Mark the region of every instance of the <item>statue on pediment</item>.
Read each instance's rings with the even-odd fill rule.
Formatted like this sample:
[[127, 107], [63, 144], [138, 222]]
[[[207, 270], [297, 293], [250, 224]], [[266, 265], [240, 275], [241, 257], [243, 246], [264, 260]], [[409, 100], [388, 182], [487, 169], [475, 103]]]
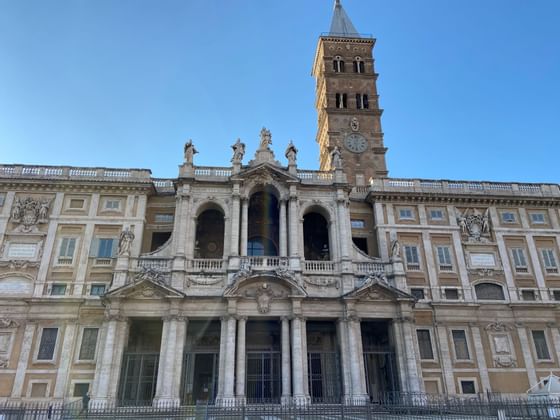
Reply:
[[296, 164], [297, 154], [298, 150], [297, 149], [294, 145], [292, 141], [291, 140], [285, 152], [285, 155], [288, 160], [288, 164], [290, 165], [294, 165]]
[[260, 136], [260, 145], [259, 150], [269, 149], [269, 145], [272, 145], [271, 134], [269, 130], [264, 127], [261, 129]]
[[231, 162], [235, 164], [237, 163], [241, 163], [245, 153], [245, 144], [238, 138], [235, 144], [231, 146], [233, 150], [233, 156]]
[[192, 142], [192, 139], [189, 139], [187, 143], [185, 143], [184, 148], [184, 159], [185, 163], [192, 165], [193, 163], [194, 154], [198, 153], [198, 152], [195, 148]]

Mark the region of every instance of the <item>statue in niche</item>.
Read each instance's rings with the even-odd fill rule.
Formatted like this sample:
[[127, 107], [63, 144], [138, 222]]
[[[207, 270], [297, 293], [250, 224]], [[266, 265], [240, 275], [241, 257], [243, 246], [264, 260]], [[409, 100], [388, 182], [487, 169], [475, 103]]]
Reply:
[[231, 146], [233, 150], [232, 164], [233, 163], [241, 163], [245, 153], [245, 144], [238, 138], [235, 144]]
[[132, 243], [135, 237], [134, 233], [127, 227], [121, 233], [119, 238], [118, 251], [118, 255], [121, 256], [126, 255], [130, 255], [130, 251]]
[[184, 159], [185, 163], [192, 165], [193, 164], [193, 160], [194, 154], [198, 153], [198, 152], [195, 148], [192, 142], [192, 139], [189, 139], [187, 143], [185, 143], [184, 148]]
[[336, 145], [331, 153], [331, 167], [335, 169], [341, 169], [342, 167], [342, 158], [340, 150]]
[[291, 140], [285, 152], [285, 155], [288, 160], [288, 164], [290, 165], [294, 165], [296, 164], [297, 154], [298, 150], [297, 149], [294, 145], [292, 141]]
[[264, 127], [261, 129], [260, 136], [260, 145], [259, 150], [269, 149], [269, 145], [272, 145], [271, 134], [269, 130]]

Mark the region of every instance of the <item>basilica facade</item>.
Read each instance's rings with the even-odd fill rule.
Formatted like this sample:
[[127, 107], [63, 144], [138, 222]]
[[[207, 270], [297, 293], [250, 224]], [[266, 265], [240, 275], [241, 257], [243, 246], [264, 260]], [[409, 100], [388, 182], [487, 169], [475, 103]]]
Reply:
[[338, 0], [329, 33], [319, 38], [312, 72], [317, 81], [318, 141], [321, 170], [299, 169], [297, 147], [289, 142], [280, 157], [275, 156], [271, 132], [262, 128], [255, 156], [247, 156], [241, 139], [232, 145], [232, 161], [223, 167], [199, 166], [194, 142], [186, 142], [176, 179], [155, 179], [149, 170], [0, 164], [0, 401], [70, 400], [88, 394], [93, 403], [133, 405], [210, 403], [361, 404], [395, 393], [474, 394], [488, 391], [521, 394], [551, 372], [560, 373], [560, 275], [558, 264], [560, 234], [559, 185], [388, 178], [373, 55], [375, 39], [359, 35]]

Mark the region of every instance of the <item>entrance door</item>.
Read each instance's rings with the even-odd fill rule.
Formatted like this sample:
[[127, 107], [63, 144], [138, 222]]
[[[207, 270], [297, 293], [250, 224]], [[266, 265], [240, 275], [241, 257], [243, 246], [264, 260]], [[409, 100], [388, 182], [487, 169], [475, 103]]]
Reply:
[[125, 353], [123, 356], [123, 361], [119, 393], [119, 400], [122, 405], [151, 405], [156, 389], [159, 353]]
[[397, 391], [398, 380], [396, 374], [395, 356], [393, 352], [364, 352], [364, 364], [365, 370], [367, 391], [372, 401], [385, 400], [387, 395]]
[[217, 392], [218, 374], [218, 367], [219, 353], [185, 353], [185, 358], [183, 364], [183, 388], [181, 392], [183, 404], [195, 404], [202, 401], [213, 403], [216, 397]]
[[252, 403], [279, 403], [281, 395], [281, 353], [277, 351], [266, 351], [262, 352], [250, 351], [246, 353], [246, 394], [247, 402]]
[[309, 390], [312, 402], [317, 403], [339, 403], [341, 400], [341, 384], [340, 369], [338, 353], [334, 352], [308, 352], [308, 368]]

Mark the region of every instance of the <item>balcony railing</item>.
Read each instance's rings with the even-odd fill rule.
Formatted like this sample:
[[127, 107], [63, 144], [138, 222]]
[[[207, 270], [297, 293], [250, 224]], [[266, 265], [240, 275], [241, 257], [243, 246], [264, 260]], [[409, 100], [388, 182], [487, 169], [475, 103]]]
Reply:
[[151, 171], [147, 169], [120, 169], [95, 167], [91, 168], [81, 167], [59, 166], [39, 166], [17, 165], [0, 165], [0, 178], [29, 178], [52, 179], [79, 180], [90, 180], [128, 182], [150, 182]]
[[333, 173], [334, 172], [324, 171], [302, 170], [298, 170], [297, 173], [298, 178], [304, 183], [321, 184], [332, 184], [334, 178]]
[[192, 259], [194, 260], [189, 260], [187, 265], [189, 269], [196, 271], [220, 271], [224, 270], [225, 266], [223, 259]]
[[141, 258], [137, 260], [137, 268], [149, 268], [161, 271], [166, 271], [170, 270], [171, 266], [171, 259], [161, 258]]
[[366, 262], [354, 262], [353, 265], [354, 272], [357, 274], [383, 273], [385, 272], [385, 268], [386, 264], [382, 263]]
[[304, 263], [304, 271], [311, 272], [319, 272], [324, 273], [337, 271], [337, 265], [334, 261], [311, 260], [305, 260]]
[[233, 169], [226, 167], [208, 167], [198, 166], [194, 168], [194, 173], [196, 178], [224, 179], [230, 177]]
[[261, 269], [265, 270], [268, 269], [272, 269], [280, 267], [288, 267], [289, 262], [287, 257], [269, 256], [250, 256], [246, 257], [241, 257], [241, 266], [244, 267], [250, 266], [253, 269]]

